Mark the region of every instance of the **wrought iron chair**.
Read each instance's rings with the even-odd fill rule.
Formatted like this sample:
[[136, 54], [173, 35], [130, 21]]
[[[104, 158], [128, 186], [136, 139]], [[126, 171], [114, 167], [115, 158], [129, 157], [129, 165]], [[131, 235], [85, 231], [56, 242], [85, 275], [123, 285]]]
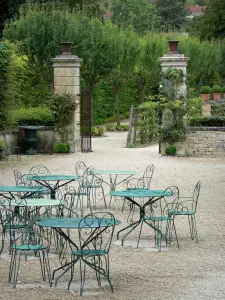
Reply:
[[[145, 189], [150, 189], [151, 183], [152, 178], [154, 170], [154, 166], [155, 165], [151, 164], [147, 166], [143, 173], [143, 175], [139, 178], [135, 178], [133, 177], [128, 179], [123, 182], [124, 187], [127, 189], [136, 189], [140, 190]], [[123, 212], [125, 203], [125, 199], [124, 199], [122, 208], [122, 212]]]
[[[175, 225], [174, 220], [174, 212], [176, 212], [178, 200], [179, 200], [179, 189], [175, 186], [171, 186], [166, 189], [163, 193], [161, 198], [154, 202], [145, 206], [145, 215], [142, 222], [139, 234], [137, 247], [138, 246], [142, 230], [143, 222], [147, 223], [149, 226], [155, 230], [155, 242], [158, 247], [158, 250], [161, 251], [161, 244], [162, 238], [165, 238], [166, 243], [171, 243], [172, 236], [172, 232], [174, 232], [178, 248], [179, 246]], [[147, 213], [147, 208], [149, 209]]]
[[110, 248], [115, 226], [115, 218], [111, 213], [107, 212], [96, 212], [96, 213], [88, 215], [82, 218], [79, 224], [78, 232], [79, 238], [79, 249], [72, 251], [72, 257], [73, 261], [72, 264], [71, 277], [68, 286], [69, 290], [74, 274], [74, 266], [78, 260], [80, 264], [80, 295], [82, 295], [84, 287], [86, 272], [86, 268], [87, 266], [94, 270], [96, 274], [97, 281], [99, 286], [101, 286], [101, 277], [105, 277], [109, 284], [112, 291], [113, 291], [113, 286], [110, 279], [109, 264], [109, 254]]
[[177, 209], [173, 212], [171, 213], [175, 216], [186, 216], [188, 217], [190, 232], [192, 240], [196, 239], [196, 243], [198, 243], [198, 235], [197, 231], [195, 215], [196, 213], [198, 202], [200, 191], [201, 184], [200, 181], [198, 181], [194, 189], [192, 197], [180, 197], [177, 205]]
[[29, 174], [34, 175], [40, 175], [38, 176], [44, 175], [42, 176], [47, 175], [51, 175], [51, 174], [47, 167], [46, 167], [42, 165], [35, 165], [29, 170]]
[[[49, 261], [48, 257], [49, 247], [47, 240], [43, 238], [43, 234], [40, 228], [36, 226], [34, 222], [34, 218], [35, 210], [31, 210], [28, 206], [24, 205], [25, 200], [23, 199], [23, 206], [20, 211], [22, 218], [20, 219], [15, 213], [13, 207], [10, 207], [10, 203], [5, 209], [8, 216], [8, 229], [6, 233], [10, 242], [11, 258], [10, 266], [9, 271], [9, 282], [12, 282], [12, 287], [16, 289], [20, 265], [21, 257], [23, 254], [26, 260], [29, 254], [32, 253], [37, 257], [39, 257], [41, 268], [42, 277], [45, 282], [46, 278], [46, 272], [50, 284], [51, 280], [51, 275]], [[20, 226], [23, 224], [25, 226]], [[20, 205], [20, 203], [17, 204]]]
[[78, 161], [75, 166], [76, 175], [80, 176], [79, 182], [79, 186], [78, 191], [79, 199], [81, 199], [81, 205], [83, 202], [83, 196], [87, 196], [87, 206], [90, 206], [90, 210], [92, 211], [92, 208], [96, 210], [97, 201], [97, 197], [100, 196], [104, 201], [105, 207], [107, 207], [106, 204], [105, 195], [103, 185], [103, 180], [100, 174], [96, 178], [93, 174], [93, 168], [91, 167], [88, 168], [85, 163], [81, 162], [83, 161]]
[[14, 175], [16, 186], [17, 184], [20, 180], [22, 175], [22, 173], [16, 169], [14, 171]]

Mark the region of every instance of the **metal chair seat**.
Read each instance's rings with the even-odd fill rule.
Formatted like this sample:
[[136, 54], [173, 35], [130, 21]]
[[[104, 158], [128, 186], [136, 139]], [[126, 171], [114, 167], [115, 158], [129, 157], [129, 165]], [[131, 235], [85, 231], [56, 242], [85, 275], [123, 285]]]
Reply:
[[24, 251], [34, 251], [43, 250], [47, 249], [47, 246], [41, 245], [28, 245], [30, 244], [26, 245], [21, 244], [19, 245], [12, 245], [12, 249]]
[[144, 220], [153, 221], [169, 221], [173, 220], [173, 217], [169, 216], [152, 216], [150, 217], [146, 216], [145, 215]]
[[108, 250], [100, 249], [102, 250], [98, 249], [100, 250], [92, 249], [86, 249], [82, 250], [74, 250], [72, 251], [72, 255], [77, 256], [95, 256], [104, 255], [108, 254]]
[[193, 211], [174, 211], [176, 212], [171, 212], [171, 215], [193, 215], [196, 213]]

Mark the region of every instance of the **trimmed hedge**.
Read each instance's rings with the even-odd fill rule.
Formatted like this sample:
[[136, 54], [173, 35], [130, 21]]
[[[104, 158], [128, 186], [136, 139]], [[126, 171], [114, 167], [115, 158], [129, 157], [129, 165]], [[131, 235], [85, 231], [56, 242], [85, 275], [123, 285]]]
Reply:
[[224, 115], [223, 117], [216, 116], [213, 116], [209, 117], [199, 117], [191, 118], [189, 121], [189, 125], [191, 126], [195, 126], [216, 127], [224, 127], [225, 125], [225, 119]]
[[53, 121], [53, 117], [51, 112], [49, 108], [45, 106], [38, 106], [40, 107], [35, 107], [25, 108], [25, 107], [11, 111], [9, 114], [9, 118], [11, 121], [11, 125], [15, 126], [20, 125], [35, 125], [52, 126], [54, 125]]
[[69, 153], [70, 151], [70, 145], [67, 143], [58, 143], [54, 145], [54, 147], [53, 152], [56, 153]]

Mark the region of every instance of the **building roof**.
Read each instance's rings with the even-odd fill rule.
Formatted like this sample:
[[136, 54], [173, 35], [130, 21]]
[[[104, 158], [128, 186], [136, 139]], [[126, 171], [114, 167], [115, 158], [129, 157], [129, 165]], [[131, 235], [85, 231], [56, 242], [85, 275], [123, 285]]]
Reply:
[[201, 6], [195, 5], [197, 6], [188, 6], [187, 9], [189, 12], [189, 14], [194, 16], [195, 15], [199, 15], [203, 14], [206, 8], [206, 6]]

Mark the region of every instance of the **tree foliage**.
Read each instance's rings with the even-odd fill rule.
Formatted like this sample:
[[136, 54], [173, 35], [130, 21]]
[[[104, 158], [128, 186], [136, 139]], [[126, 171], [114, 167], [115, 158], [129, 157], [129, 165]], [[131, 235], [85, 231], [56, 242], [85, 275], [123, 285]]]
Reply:
[[205, 13], [203, 19], [204, 22], [201, 24], [200, 31], [200, 35], [202, 39], [225, 38], [225, 1], [223, 0], [209, 0], [209, 2], [206, 8]]
[[186, 18], [187, 12], [185, 7], [186, 1], [184, 0], [157, 0], [156, 2], [156, 6], [158, 14], [161, 18], [161, 24], [163, 28], [163, 32], [164, 31], [168, 32], [170, 30], [179, 29], [184, 25]]
[[155, 32], [160, 30], [160, 20], [156, 12], [155, 6], [150, 3], [146, 0], [119, 0], [113, 5], [112, 10], [112, 21], [120, 27], [125, 28], [132, 26], [136, 32], [142, 35], [146, 34], [148, 32], [153, 31]]

